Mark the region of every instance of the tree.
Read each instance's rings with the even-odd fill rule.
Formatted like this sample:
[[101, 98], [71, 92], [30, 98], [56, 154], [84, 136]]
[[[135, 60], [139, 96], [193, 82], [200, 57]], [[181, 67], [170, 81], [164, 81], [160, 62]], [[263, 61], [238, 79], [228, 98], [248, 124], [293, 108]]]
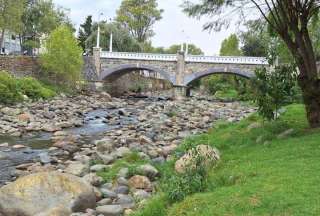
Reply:
[[163, 10], [157, 8], [158, 5], [156, 0], [123, 0], [119, 9], [117, 13], [116, 21], [120, 23], [123, 27], [129, 30], [133, 37], [137, 39], [140, 43], [145, 42], [154, 35], [152, 28], [156, 21], [160, 20]]
[[241, 56], [242, 54], [240, 49], [239, 48], [239, 41], [238, 37], [234, 34], [231, 34], [228, 38], [223, 41], [220, 50], [220, 55], [223, 56]]
[[[243, 16], [252, 14], [252, 9], [256, 8], [269, 25], [279, 36], [283, 40], [294, 59], [299, 69], [298, 82], [303, 94], [303, 98], [309, 123], [311, 127], [320, 127], [320, 81], [319, 74], [317, 70], [315, 50], [310, 35], [310, 30], [311, 21], [318, 16], [320, 6], [319, 1], [313, 0], [237, 0], [224, 0], [218, 1], [204, 0], [199, 3], [193, 3], [187, 0], [184, 5], [184, 11], [189, 15], [199, 17], [207, 15], [212, 17], [213, 21], [208, 23], [203, 27], [206, 29], [213, 29], [218, 30], [226, 24], [230, 24], [232, 18], [238, 18], [243, 20]], [[230, 16], [225, 16], [227, 12]]]
[[270, 39], [269, 33], [267, 30], [267, 25], [265, 21], [261, 19], [257, 19], [259, 20], [249, 21], [244, 25], [247, 27], [247, 31], [242, 31], [240, 34], [241, 41], [243, 45], [241, 48], [242, 52], [244, 56], [262, 57], [266, 57], [268, 54], [268, 46]]
[[91, 15], [86, 17], [86, 21], [82, 24], [80, 25], [79, 34], [78, 32], [78, 37], [79, 43], [83, 50], [84, 52], [86, 48], [86, 41], [91, 34], [92, 32], [92, 17]]
[[63, 24], [73, 28], [71, 23], [69, 19], [66, 15], [65, 9], [60, 7], [56, 7], [52, 1], [53, 0], [37, 0], [33, 1], [29, 1], [25, 6], [24, 12], [22, 18], [23, 22], [22, 39], [23, 47], [27, 49], [31, 52], [32, 48], [40, 48], [40, 39], [42, 36], [50, 34], [54, 29]]
[[82, 50], [78, 43], [77, 39], [74, 37], [73, 33], [68, 26], [62, 26], [59, 27], [51, 33], [45, 44], [46, 52], [40, 56], [41, 65], [49, 76], [58, 84], [67, 84], [69, 87], [72, 83], [74, 88], [76, 82], [81, 78], [81, 72], [83, 64]]
[[[101, 22], [100, 25], [100, 46], [104, 49], [109, 49], [109, 46], [111, 31], [113, 35], [113, 49], [114, 51], [123, 52], [139, 52], [141, 51], [141, 47], [137, 40], [131, 36], [127, 29], [123, 28], [122, 26], [117, 23], [111, 23]], [[91, 49], [96, 46], [97, 32], [98, 23], [94, 23], [92, 28], [92, 32], [91, 34], [86, 41], [86, 47], [87, 49]]]
[[264, 118], [270, 120], [274, 120], [278, 118], [278, 112], [282, 105], [286, 105], [291, 103], [295, 93], [296, 77], [296, 68], [293, 66], [281, 65], [283, 66], [276, 66], [274, 71], [269, 74], [266, 68], [260, 68], [255, 71], [256, 77], [252, 82], [255, 92], [254, 99], [257, 103], [258, 107], [258, 113]]
[[[195, 45], [193, 44], [188, 44], [188, 54], [195, 55], [202, 55], [204, 54], [202, 50]], [[177, 44], [175, 45], [173, 45], [169, 47], [169, 48], [165, 50], [165, 53], [175, 54], [179, 52], [181, 48], [181, 45]], [[183, 44], [184, 47], [186, 47], [186, 44]]]
[[23, 13], [24, 4], [25, 0], [14, 0], [16, 1], [8, 0], [0, 0], [0, 28], [1, 32], [0, 39], [0, 50], [3, 46], [5, 31], [19, 32], [22, 26], [21, 17]]

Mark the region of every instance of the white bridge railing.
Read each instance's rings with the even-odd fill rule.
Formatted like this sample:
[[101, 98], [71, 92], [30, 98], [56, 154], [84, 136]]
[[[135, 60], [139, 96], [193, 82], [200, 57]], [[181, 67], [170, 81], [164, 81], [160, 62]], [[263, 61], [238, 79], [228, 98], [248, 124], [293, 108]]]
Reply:
[[[224, 56], [210, 56], [192, 55], [187, 55], [185, 58], [186, 63], [187, 62], [205, 63], [236, 64], [243, 64], [264, 65], [268, 65], [268, 62], [266, 58], [262, 57], [246, 57]], [[101, 58], [118, 59], [144, 60], [167, 61], [177, 61], [177, 55], [175, 54], [164, 54], [142, 53], [119, 52], [112, 52], [102, 51], [100, 56]]]

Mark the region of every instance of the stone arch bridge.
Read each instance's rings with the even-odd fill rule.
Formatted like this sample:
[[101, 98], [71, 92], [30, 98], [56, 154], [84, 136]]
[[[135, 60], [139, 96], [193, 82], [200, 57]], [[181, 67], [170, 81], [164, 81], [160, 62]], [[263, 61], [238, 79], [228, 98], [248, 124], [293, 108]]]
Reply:
[[178, 92], [176, 93], [184, 94], [188, 85], [193, 81], [212, 74], [235, 74], [249, 79], [254, 77], [254, 71], [257, 67], [268, 66], [267, 58], [259, 57], [237, 57], [225, 56], [227, 57], [214, 56], [186, 55], [182, 52], [176, 54], [161, 54], [141, 53], [107, 52], [98, 50], [94, 50], [94, 59], [98, 75], [98, 81], [102, 81], [108, 79], [115, 79], [131, 71], [144, 70], [159, 73], [163, 79], [170, 81]]

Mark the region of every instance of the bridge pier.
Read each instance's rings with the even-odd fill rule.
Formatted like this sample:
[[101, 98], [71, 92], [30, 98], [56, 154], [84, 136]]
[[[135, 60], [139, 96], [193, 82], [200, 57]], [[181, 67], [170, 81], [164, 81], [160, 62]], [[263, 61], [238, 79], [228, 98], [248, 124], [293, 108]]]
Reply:
[[100, 76], [101, 68], [101, 57], [100, 59], [102, 49], [97, 47], [94, 47], [93, 50], [93, 59], [96, 71], [98, 77]]
[[173, 86], [173, 98], [176, 100], [182, 100], [186, 98], [187, 94], [187, 87], [185, 86]]

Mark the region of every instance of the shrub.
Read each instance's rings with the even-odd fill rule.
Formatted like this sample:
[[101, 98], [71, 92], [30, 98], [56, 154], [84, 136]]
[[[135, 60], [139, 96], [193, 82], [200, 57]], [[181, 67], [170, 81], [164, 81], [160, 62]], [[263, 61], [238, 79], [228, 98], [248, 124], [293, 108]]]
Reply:
[[19, 91], [23, 94], [28, 96], [29, 98], [34, 99], [41, 99], [39, 98], [47, 99], [52, 97], [55, 96], [55, 92], [49, 89], [44, 87], [39, 81], [31, 77], [28, 77], [20, 79], [17, 82]]
[[83, 64], [82, 49], [78, 44], [78, 42], [69, 27], [65, 26], [60, 26], [55, 30], [51, 33], [45, 45], [47, 51], [40, 57], [42, 66], [44, 70], [52, 80], [54, 80], [56, 84], [66, 85], [72, 88], [75, 88], [76, 82], [80, 80], [81, 76], [81, 72]]
[[173, 202], [177, 202], [182, 200], [189, 195], [196, 193], [205, 191], [208, 184], [207, 180], [209, 168], [213, 166], [213, 161], [209, 161], [199, 152], [197, 152], [197, 148], [192, 148], [193, 153], [194, 157], [192, 163], [193, 165], [186, 169], [184, 173], [179, 173], [181, 174], [175, 172], [170, 175], [166, 175], [166, 180], [165, 178], [163, 187], [167, 195], [169, 201]]
[[0, 102], [3, 103], [7, 104], [11, 104], [18, 101], [22, 100], [22, 96], [19, 92], [17, 86], [16, 79], [8, 73], [4, 71], [0, 71]]
[[252, 80], [252, 84], [255, 91], [253, 97], [258, 106], [258, 113], [264, 118], [268, 120], [272, 120], [277, 119], [278, 115], [277, 114], [281, 106], [289, 104], [295, 101], [297, 97], [297, 90], [296, 86], [297, 74], [296, 67], [293, 65], [283, 65], [281, 66], [276, 66], [274, 70], [270, 72], [265, 68], [258, 68], [255, 72], [256, 78]]

